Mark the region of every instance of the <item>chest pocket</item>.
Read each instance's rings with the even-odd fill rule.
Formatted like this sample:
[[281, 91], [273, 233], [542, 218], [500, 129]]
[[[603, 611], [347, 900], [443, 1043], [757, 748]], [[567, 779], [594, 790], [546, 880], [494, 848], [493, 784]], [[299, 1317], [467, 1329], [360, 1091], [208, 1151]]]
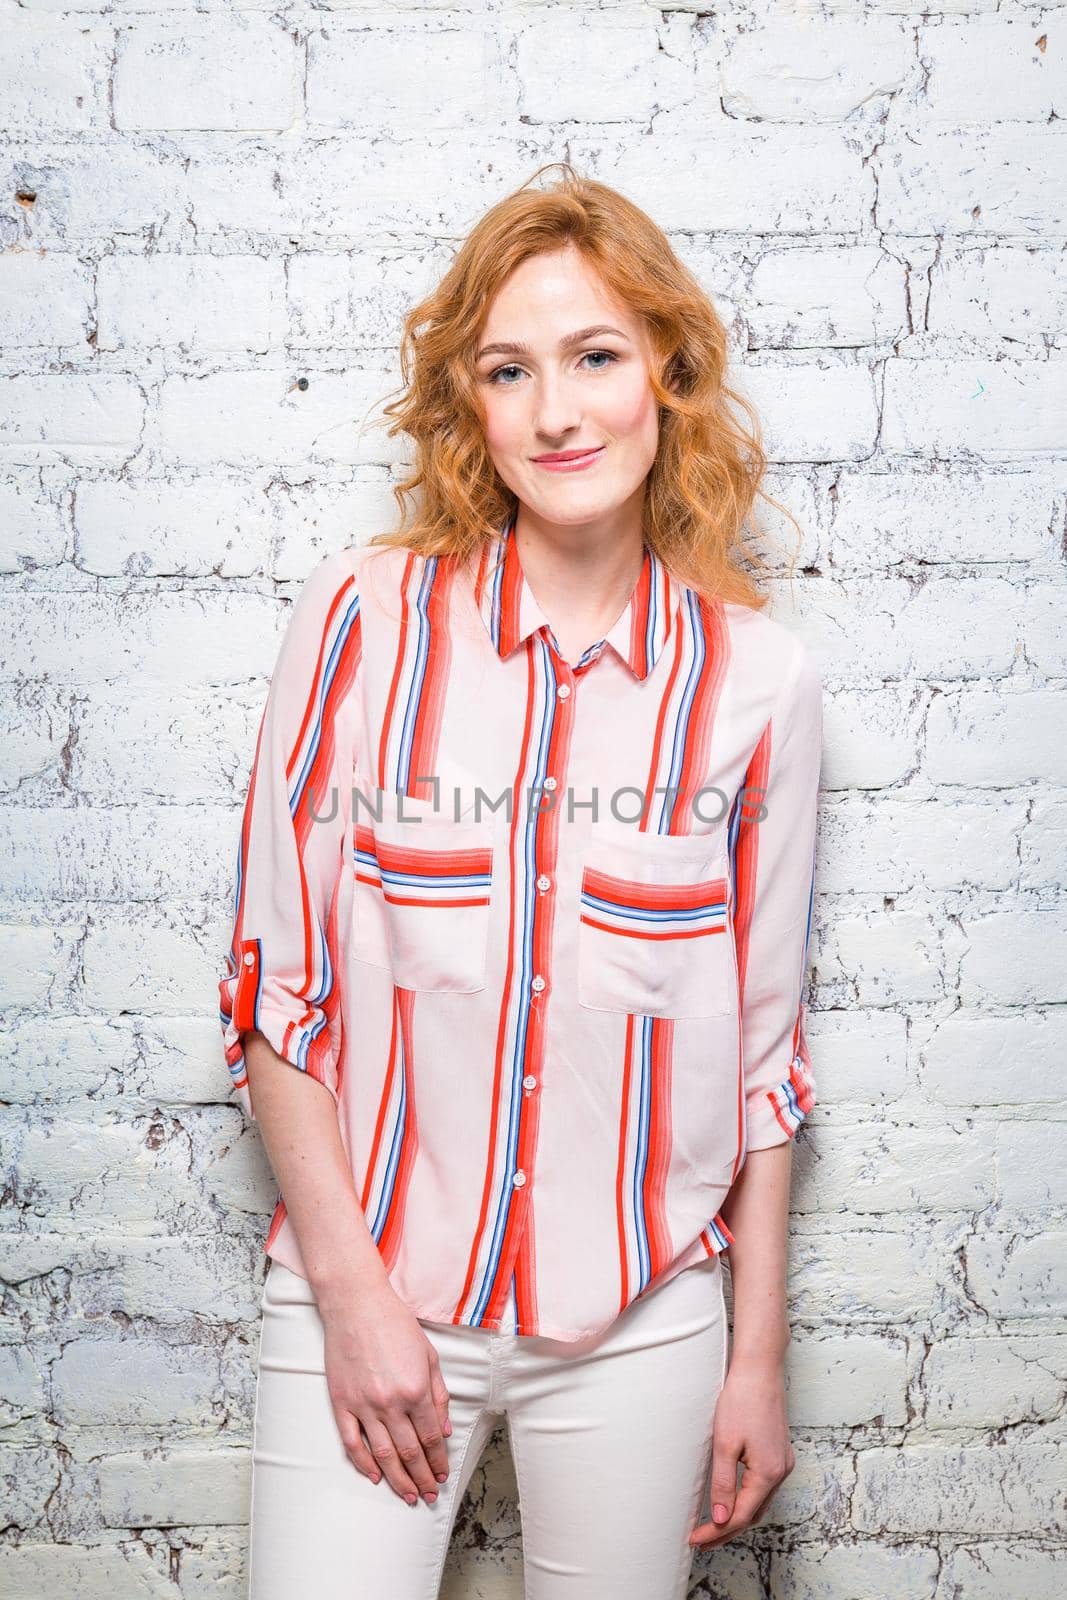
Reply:
[[352, 950], [356, 960], [390, 970], [395, 985], [419, 991], [469, 993], [485, 988], [493, 876], [494, 836], [492, 820], [456, 819], [428, 802], [384, 792], [375, 803], [382, 813], [359, 807], [354, 818], [352, 859], [354, 875]]
[[581, 1006], [660, 1018], [697, 1018], [729, 1015], [736, 1007], [736, 965], [729, 911], [728, 855], [721, 840], [643, 834], [633, 838], [593, 835], [586, 844], [580, 868], [580, 906], [578, 996]]

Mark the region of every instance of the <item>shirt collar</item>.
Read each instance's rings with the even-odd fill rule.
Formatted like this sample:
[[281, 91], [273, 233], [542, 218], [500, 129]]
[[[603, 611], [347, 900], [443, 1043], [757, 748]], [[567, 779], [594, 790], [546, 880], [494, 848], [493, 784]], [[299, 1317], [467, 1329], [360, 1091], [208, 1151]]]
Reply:
[[[504, 659], [540, 626], [552, 630], [524, 575], [516, 544], [513, 517], [504, 525], [495, 544], [487, 543], [476, 562], [475, 592], [478, 608], [498, 654]], [[647, 678], [675, 627], [683, 585], [645, 543], [643, 564], [627, 605], [601, 642], [611, 646], [637, 679]]]

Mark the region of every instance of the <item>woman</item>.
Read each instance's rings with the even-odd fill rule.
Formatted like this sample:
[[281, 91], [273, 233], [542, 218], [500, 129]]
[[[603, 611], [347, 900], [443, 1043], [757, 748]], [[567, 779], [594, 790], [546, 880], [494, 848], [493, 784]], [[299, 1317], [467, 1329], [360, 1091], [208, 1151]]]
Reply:
[[[420, 494], [413, 527], [328, 556], [307, 578], [288, 625], [264, 714], [241, 834], [233, 946], [221, 991], [226, 1050], [238, 1102], [259, 1124], [281, 1191], [269, 1230], [253, 1455], [252, 1600], [291, 1600], [313, 1581], [318, 1600], [427, 1600], [436, 1595], [457, 1507], [497, 1417], [507, 1418], [520, 1492], [528, 1596], [682, 1597], [694, 1547], [716, 1547], [751, 1525], [794, 1464], [784, 1400], [785, 1268], [791, 1139], [815, 1100], [803, 1020], [822, 721], [819, 676], [796, 636], [766, 616], [740, 540], [765, 462], [757, 442], [728, 416], [724, 330], [710, 302], [650, 219], [620, 195], [565, 168], [559, 188], [518, 190], [480, 220], [436, 291], [406, 320], [403, 400], [386, 408], [416, 443], [416, 468], [396, 495]], [[734, 1326], [730, 1371], [720, 1252], [730, 1246]]]

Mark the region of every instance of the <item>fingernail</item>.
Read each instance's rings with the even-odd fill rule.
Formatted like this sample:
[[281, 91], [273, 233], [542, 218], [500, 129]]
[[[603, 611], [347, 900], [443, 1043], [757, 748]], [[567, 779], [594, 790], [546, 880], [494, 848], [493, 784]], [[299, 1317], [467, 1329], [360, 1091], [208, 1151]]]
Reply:
[[404, 1497], [408, 1504], [414, 1506], [417, 1502], [417, 1496], [414, 1494], [406, 1494]]
[[728, 1508], [724, 1505], [720, 1503], [716, 1503], [713, 1508], [713, 1518], [716, 1523], [722, 1523], [728, 1520], [729, 1514]]
[[435, 1475], [438, 1482], [443, 1483], [447, 1481], [448, 1475], [446, 1472], [440, 1472]]
[[451, 1436], [452, 1432], [452, 1425], [449, 1419], [446, 1420], [443, 1430], [445, 1436]]
[[427, 1491], [424, 1495], [425, 1502], [431, 1505], [435, 1503], [438, 1497], [436, 1492]]

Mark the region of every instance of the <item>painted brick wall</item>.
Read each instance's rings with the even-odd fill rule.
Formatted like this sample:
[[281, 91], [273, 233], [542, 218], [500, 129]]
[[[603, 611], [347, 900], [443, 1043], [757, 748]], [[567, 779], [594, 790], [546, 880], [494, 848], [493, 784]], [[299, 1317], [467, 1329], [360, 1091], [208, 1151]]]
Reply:
[[[398, 321], [484, 206], [563, 155], [648, 207], [715, 297], [732, 332], [736, 381], [761, 412], [774, 468], [767, 484], [804, 525], [800, 577], [776, 586], [776, 613], [810, 639], [825, 671], [827, 726], [811, 1041], [821, 1100], [796, 1147], [789, 1372], [797, 1465], [758, 1534], [693, 1562], [693, 1592], [772, 1600], [1049, 1600], [1065, 1530], [1067, 1309], [1062, 1080], [1067, 1050], [1067, 623], [1065, 619], [1065, 46], [1063, 10], [977, 0], [703, 4], [265, 4], [0, 0], [0, 652], [5, 691], [3, 1127], [6, 1183], [0, 1370], [6, 1511], [0, 1589], [21, 1600], [241, 1596], [263, 1234], [275, 1192], [260, 1142], [228, 1100], [213, 1003], [228, 927], [232, 847], [259, 714], [288, 604], [319, 555], [392, 524], [391, 476], [403, 457], [373, 415], [395, 382]], [[448, 1560], [447, 1600], [522, 1594], [515, 1483], [501, 1430], [480, 1466]]]

